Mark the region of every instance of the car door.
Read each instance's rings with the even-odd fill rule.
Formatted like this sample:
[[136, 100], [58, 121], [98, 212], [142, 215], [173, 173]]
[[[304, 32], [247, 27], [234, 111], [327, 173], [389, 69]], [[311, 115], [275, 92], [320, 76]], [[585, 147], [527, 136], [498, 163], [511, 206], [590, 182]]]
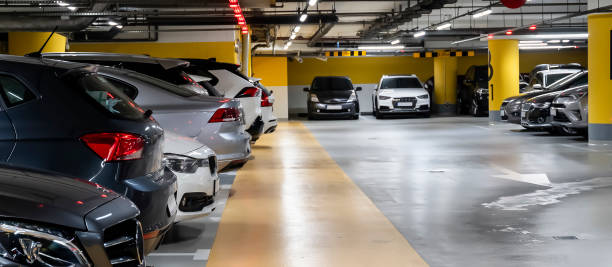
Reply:
[[10, 74], [4, 73], [0, 73], [0, 93], [2, 100], [2, 105], [0, 105], [0, 161], [5, 162], [7, 161], [14, 149], [16, 142], [16, 134], [14, 126], [7, 113], [7, 108], [15, 106], [29, 101], [35, 98], [34, 94], [30, 91], [24, 83], [16, 77]]

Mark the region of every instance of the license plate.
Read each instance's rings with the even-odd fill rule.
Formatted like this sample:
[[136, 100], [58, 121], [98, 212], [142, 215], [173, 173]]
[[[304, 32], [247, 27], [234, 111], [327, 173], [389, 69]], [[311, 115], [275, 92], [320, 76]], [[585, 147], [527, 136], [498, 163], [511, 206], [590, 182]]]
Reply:
[[330, 110], [341, 110], [342, 108], [342, 106], [340, 105], [327, 105], [327, 109]]
[[500, 110], [500, 116], [503, 116], [501, 117], [505, 116], [505, 110]]
[[526, 111], [521, 111], [521, 117], [525, 117], [526, 115]]
[[176, 199], [174, 195], [175, 194], [171, 194], [171, 195], [168, 200], [168, 203], [167, 203], [170, 214], [175, 214], [177, 210], [177, 206]]
[[553, 110], [552, 108], [550, 112], [551, 116], [556, 116], [556, 112], [557, 114], [556, 109], [553, 108]]
[[397, 105], [399, 106], [408, 107], [412, 107], [413, 105], [413, 103], [411, 102], [398, 102]]

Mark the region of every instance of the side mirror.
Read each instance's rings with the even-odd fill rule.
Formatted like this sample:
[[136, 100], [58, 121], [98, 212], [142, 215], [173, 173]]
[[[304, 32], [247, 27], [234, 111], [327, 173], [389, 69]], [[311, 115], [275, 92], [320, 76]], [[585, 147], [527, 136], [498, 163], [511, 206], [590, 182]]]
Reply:
[[356, 87], [356, 89], [354, 90], [358, 91], [362, 91], [362, 87]]
[[540, 84], [534, 84], [532, 88], [536, 90], [541, 90], [542, 89], [542, 85]]
[[305, 92], [309, 92], [309, 88], [303, 88], [304, 93]]

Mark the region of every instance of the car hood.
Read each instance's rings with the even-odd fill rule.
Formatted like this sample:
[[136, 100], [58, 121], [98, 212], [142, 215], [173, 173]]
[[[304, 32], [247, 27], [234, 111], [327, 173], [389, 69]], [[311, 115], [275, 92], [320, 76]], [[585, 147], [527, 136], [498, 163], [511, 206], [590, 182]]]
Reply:
[[393, 97], [415, 97], [421, 95], [428, 94], [428, 93], [425, 89], [421, 88], [395, 88], [393, 89], [382, 89], [379, 91], [379, 95]]
[[187, 155], [191, 152], [204, 148], [209, 149], [205, 145], [197, 141], [193, 138], [180, 135], [171, 131], [165, 130], [164, 149], [164, 153], [169, 153], [183, 155]]
[[0, 216], [8, 220], [14, 219], [58, 225], [86, 231], [87, 229], [84, 218], [91, 211], [121, 196], [112, 191], [84, 180], [69, 178], [57, 174], [47, 173], [42, 173], [24, 169], [2, 166], [0, 172]]
[[553, 91], [555, 92], [551, 92], [539, 95], [529, 99], [529, 102], [538, 103], [542, 103], [551, 102], [555, 99], [554, 98], [561, 94], [562, 91]]
[[333, 99], [346, 101], [349, 98], [353, 91], [351, 90], [339, 90], [337, 91], [313, 91], [310, 93], [316, 94], [318, 99], [321, 101], [326, 101], [333, 100]]

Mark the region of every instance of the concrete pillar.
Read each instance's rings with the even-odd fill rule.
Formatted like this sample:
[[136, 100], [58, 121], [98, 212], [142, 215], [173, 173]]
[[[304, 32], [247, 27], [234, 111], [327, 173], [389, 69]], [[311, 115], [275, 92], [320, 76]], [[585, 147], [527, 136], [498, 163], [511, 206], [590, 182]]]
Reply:
[[[49, 32], [8, 32], [8, 50], [9, 54], [22, 56], [32, 52], [36, 52], [40, 49], [51, 33]], [[66, 52], [66, 46], [67, 38], [59, 34], [55, 33], [44, 48], [43, 52]]]
[[500, 109], [502, 101], [507, 98], [519, 94], [519, 55], [518, 40], [501, 39], [499, 40], [488, 40], [489, 62], [489, 117], [490, 121], [497, 121], [501, 120], [500, 115]]
[[[433, 109], [436, 113], [444, 115], [452, 115], [456, 113], [457, 86], [457, 58], [448, 56], [440, 56], [435, 58], [434, 59], [434, 82]], [[445, 52], [440, 51], [437, 53], [441, 54]]]
[[588, 101], [588, 124], [589, 143], [600, 143], [612, 144], [612, 105], [609, 103], [612, 98], [611, 46], [612, 26], [612, 13], [606, 13], [604, 14], [592, 14], [588, 16], [588, 68], [589, 72], [588, 81], [589, 86]]
[[251, 63], [250, 60], [251, 46], [250, 37], [250, 33], [246, 33], [248, 34], [242, 34], [242, 50], [241, 71], [245, 76], [249, 77], [251, 76], [250, 67]]

